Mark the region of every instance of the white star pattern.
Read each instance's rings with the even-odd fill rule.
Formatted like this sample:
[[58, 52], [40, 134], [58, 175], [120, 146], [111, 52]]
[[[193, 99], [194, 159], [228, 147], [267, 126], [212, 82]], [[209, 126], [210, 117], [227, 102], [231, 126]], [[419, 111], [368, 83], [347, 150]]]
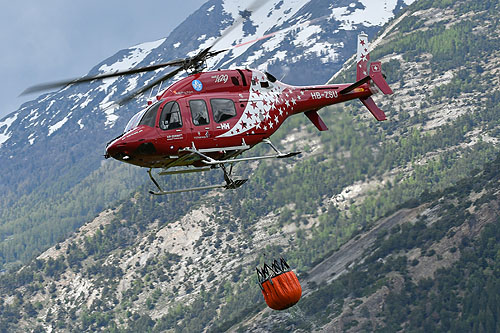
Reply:
[[369, 56], [368, 43], [368, 39], [366, 35], [360, 35], [359, 38], [358, 42], [357, 61], [358, 65], [362, 62], [366, 62], [370, 59]]
[[[248, 101], [244, 110], [237, 122], [232, 128], [217, 137], [229, 137], [241, 134], [246, 132], [251, 133], [259, 132], [254, 129], [262, 129], [265, 131], [275, 128], [277, 129], [290, 113], [286, 109], [290, 107], [290, 101], [284, 97], [292, 97], [292, 104], [295, 105], [300, 96], [296, 96], [299, 92], [293, 90], [293, 88], [278, 81], [271, 84], [271, 87], [265, 88], [260, 85], [259, 81], [268, 81], [262, 72], [254, 70], [252, 73], [252, 80], [255, 84], [251, 88], [249, 92]], [[304, 95], [304, 91], [300, 91], [301, 95]]]

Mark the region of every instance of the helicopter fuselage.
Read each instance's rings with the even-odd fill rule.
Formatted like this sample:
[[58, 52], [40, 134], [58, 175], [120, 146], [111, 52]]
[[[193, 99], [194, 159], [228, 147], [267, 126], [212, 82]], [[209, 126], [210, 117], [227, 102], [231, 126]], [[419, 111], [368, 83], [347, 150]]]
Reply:
[[[106, 155], [121, 161], [143, 167], [154, 168], [167, 167], [185, 153], [184, 148], [192, 148], [206, 151], [207, 156], [218, 159], [228, 158], [226, 147], [251, 147], [270, 137], [289, 116], [304, 112], [320, 131], [327, 129], [316, 112], [320, 108], [358, 98], [366, 99], [375, 92], [368, 82], [361, 84], [347, 93], [340, 94], [349, 84], [306, 86], [291, 86], [278, 81], [272, 75], [256, 70], [242, 69], [203, 72], [191, 75], [173, 84], [157, 97], [157, 102], [152, 104], [138, 115], [135, 124], [130, 124], [124, 134], [107, 145]], [[175, 166], [204, 166], [198, 157], [194, 156], [179, 163]]]

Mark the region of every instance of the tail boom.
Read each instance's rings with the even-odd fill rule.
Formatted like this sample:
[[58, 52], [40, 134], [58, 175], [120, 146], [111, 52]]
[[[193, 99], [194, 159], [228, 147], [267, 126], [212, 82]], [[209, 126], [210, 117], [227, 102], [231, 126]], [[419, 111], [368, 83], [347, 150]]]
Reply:
[[375, 103], [371, 97], [376, 91], [375, 86], [384, 94], [392, 94], [393, 92], [387, 83], [381, 70], [381, 61], [371, 62], [368, 73], [368, 63], [370, 59], [368, 40], [368, 36], [362, 32], [358, 37], [358, 45], [357, 54], [356, 73], [357, 81], [351, 84], [325, 85], [318, 86], [296, 87], [300, 89], [302, 96], [299, 100], [293, 102], [298, 104], [293, 108], [293, 114], [304, 112], [307, 117], [315, 126], [318, 130], [323, 131], [328, 129], [325, 124], [318, 115], [317, 110], [329, 105], [340, 103], [355, 99], [359, 99], [363, 104], [378, 121], [382, 121], [387, 119], [385, 114]]

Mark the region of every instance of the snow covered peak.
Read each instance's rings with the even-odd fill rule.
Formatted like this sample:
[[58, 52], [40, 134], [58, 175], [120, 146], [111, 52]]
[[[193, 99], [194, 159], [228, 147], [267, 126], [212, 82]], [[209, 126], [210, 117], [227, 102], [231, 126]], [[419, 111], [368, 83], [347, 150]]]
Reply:
[[13, 115], [10, 115], [6, 117], [1, 121], [0, 122], [0, 146], [11, 137], [12, 133], [9, 129], [13, 122], [17, 119], [18, 113], [14, 113]]
[[[208, 69], [245, 67], [268, 71], [290, 84], [311, 84], [324, 83], [356, 51], [355, 37], [359, 31], [365, 31], [371, 37], [401, 9], [415, 0], [345, 0], [333, 2], [329, 0], [274, 0], [254, 2], [250, 5], [239, 0], [210, 0], [178, 27], [166, 38], [133, 46], [118, 52], [92, 69], [90, 74], [119, 71], [190, 56], [215, 43], [214, 50], [226, 49], [238, 44], [245, 44], [208, 60]], [[41, 140], [49, 140], [61, 134], [66, 136], [81, 133], [84, 138], [90, 130], [98, 130], [112, 138], [145, 102], [147, 95], [158, 95], [159, 89], [155, 88], [120, 109], [112, 108], [113, 103], [152, 80], [155, 74], [172, 70], [166, 68], [155, 73], [143, 73], [131, 76], [99, 80], [76, 86], [70, 85], [59, 91], [44, 95], [34, 101], [27, 103], [19, 110], [0, 122], [0, 155], [9, 147], [27, 145], [32, 146]], [[277, 31], [282, 31], [255, 43], [245, 43]], [[178, 79], [186, 73], [180, 73], [174, 80]], [[169, 83], [165, 81], [163, 88]], [[246, 14], [242, 20], [242, 13]]]
[[98, 70], [104, 73], [121, 71], [136, 67], [155, 49], [159, 46], [164, 42], [165, 42], [166, 38], [164, 38], [159, 40], [150, 42], [143, 43], [129, 48], [128, 53], [124, 53], [122, 58], [120, 58], [115, 62], [110, 65], [103, 64]]

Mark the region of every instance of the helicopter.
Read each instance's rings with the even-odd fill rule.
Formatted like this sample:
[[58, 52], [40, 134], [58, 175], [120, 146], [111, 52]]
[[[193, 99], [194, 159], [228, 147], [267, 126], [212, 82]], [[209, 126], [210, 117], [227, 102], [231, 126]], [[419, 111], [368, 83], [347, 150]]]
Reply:
[[[349, 83], [303, 86], [294, 86], [279, 81], [272, 74], [254, 69], [242, 68], [206, 71], [206, 60], [228, 50], [211, 51], [214, 45], [204, 49], [194, 56], [159, 64], [122, 71], [35, 86], [28, 89], [23, 93], [122, 75], [127, 75], [150, 71], [173, 65], [176, 69], [142, 87], [118, 103], [123, 104], [156, 85], [173, 77], [182, 71], [186, 71], [190, 74], [169, 86], [143, 109], [138, 112], [131, 118], [122, 134], [107, 143], [105, 157], [146, 168], [149, 176], [156, 189], [150, 194], [159, 195], [220, 188], [227, 189], [237, 189], [249, 179], [234, 179], [232, 175], [233, 164], [240, 162], [276, 158], [280, 159], [296, 156], [301, 152], [281, 152], [269, 139], [289, 117], [303, 112], [320, 132], [329, 129], [317, 113], [321, 108], [358, 98], [379, 122], [387, 119], [384, 113], [370, 97], [380, 91], [384, 94], [393, 94], [381, 70], [381, 62], [369, 62], [368, 36], [362, 32], [358, 37], [356, 65], [356, 82]], [[202, 172], [221, 168], [225, 183], [181, 189], [164, 190], [152, 173], [152, 169], [161, 169], [159, 175]], [[274, 153], [269, 155], [246, 157], [240, 155], [260, 143], [268, 144]], [[270, 37], [273, 33], [256, 39], [252, 42]]]

